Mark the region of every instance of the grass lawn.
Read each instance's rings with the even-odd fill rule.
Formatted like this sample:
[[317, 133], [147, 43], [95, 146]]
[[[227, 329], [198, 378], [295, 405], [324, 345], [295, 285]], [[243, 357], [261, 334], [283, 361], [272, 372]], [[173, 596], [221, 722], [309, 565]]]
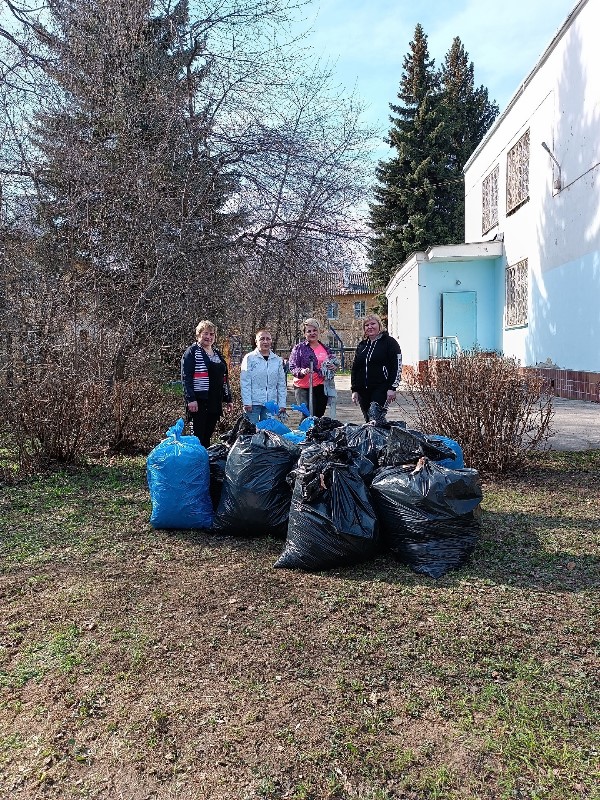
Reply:
[[269, 539], [247, 540], [151, 529], [144, 459], [119, 459], [94, 464], [80, 472], [60, 472], [0, 490], [0, 798], [238, 800], [261, 798], [304, 800], [434, 800], [564, 800], [600, 798], [599, 760], [600, 452], [540, 454], [521, 476], [484, 482], [482, 540], [470, 565], [435, 582], [383, 557], [359, 567], [314, 574], [272, 569], [283, 542]]

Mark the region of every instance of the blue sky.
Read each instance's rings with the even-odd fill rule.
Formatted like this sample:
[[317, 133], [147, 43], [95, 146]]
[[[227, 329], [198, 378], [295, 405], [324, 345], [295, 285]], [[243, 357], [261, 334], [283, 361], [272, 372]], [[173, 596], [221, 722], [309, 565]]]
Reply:
[[497, 101], [501, 112], [576, 4], [576, 0], [501, 0], [496, 4], [478, 0], [426, 0], [420, 3], [415, 0], [316, 0], [305, 13], [313, 32], [310, 39], [315, 55], [334, 63], [335, 79], [348, 90], [354, 89], [368, 106], [364, 118], [384, 135], [388, 128], [389, 102], [396, 102], [403, 62], [417, 23], [421, 24], [428, 37], [429, 51], [437, 66], [441, 64], [455, 36], [459, 36], [475, 67], [475, 83], [487, 87], [490, 99]]

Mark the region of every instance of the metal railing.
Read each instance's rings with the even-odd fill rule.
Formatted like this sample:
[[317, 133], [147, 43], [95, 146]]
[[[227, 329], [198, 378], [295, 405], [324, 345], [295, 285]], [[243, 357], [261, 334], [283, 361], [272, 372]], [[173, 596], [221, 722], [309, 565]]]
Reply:
[[429, 349], [429, 359], [445, 359], [453, 357], [461, 352], [460, 344], [457, 336], [435, 336], [428, 337]]

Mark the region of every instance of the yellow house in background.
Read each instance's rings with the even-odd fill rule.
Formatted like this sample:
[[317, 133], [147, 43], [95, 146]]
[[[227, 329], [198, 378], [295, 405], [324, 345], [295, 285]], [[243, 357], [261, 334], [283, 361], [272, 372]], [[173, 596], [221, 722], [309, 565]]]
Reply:
[[343, 274], [332, 274], [324, 298], [324, 308], [319, 310], [316, 316], [324, 320], [328, 325], [327, 342], [331, 347], [354, 349], [363, 336], [362, 324], [365, 316], [373, 311], [377, 303], [377, 289], [371, 281], [367, 272], [363, 271], [354, 271]]

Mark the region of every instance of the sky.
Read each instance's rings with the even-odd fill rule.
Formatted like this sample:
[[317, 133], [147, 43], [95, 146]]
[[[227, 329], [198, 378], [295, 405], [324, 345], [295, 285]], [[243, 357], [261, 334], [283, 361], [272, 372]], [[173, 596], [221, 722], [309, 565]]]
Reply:
[[576, 0], [501, 0], [496, 4], [477, 0], [338, 0], [315, 0], [306, 16], [312, 31], [310, 40], [316, 56], [333, 63], [335, 79], [349, 91], [354, 89], [368, 107], [364, 116], [365, 121], [386, 135], [389, 125], [389, 102], [396, 102], [404, 56], [408, 53], [416, 25], [420, 23], [428, 39], [429, 53], [437, 67], [441, 65], [455, 37], [459, 36], [475, 68], [475, 85], [487, 87], [490, 100], [497, 102], [502, 112], [519, 86], [529, 73], [576, 4]]

